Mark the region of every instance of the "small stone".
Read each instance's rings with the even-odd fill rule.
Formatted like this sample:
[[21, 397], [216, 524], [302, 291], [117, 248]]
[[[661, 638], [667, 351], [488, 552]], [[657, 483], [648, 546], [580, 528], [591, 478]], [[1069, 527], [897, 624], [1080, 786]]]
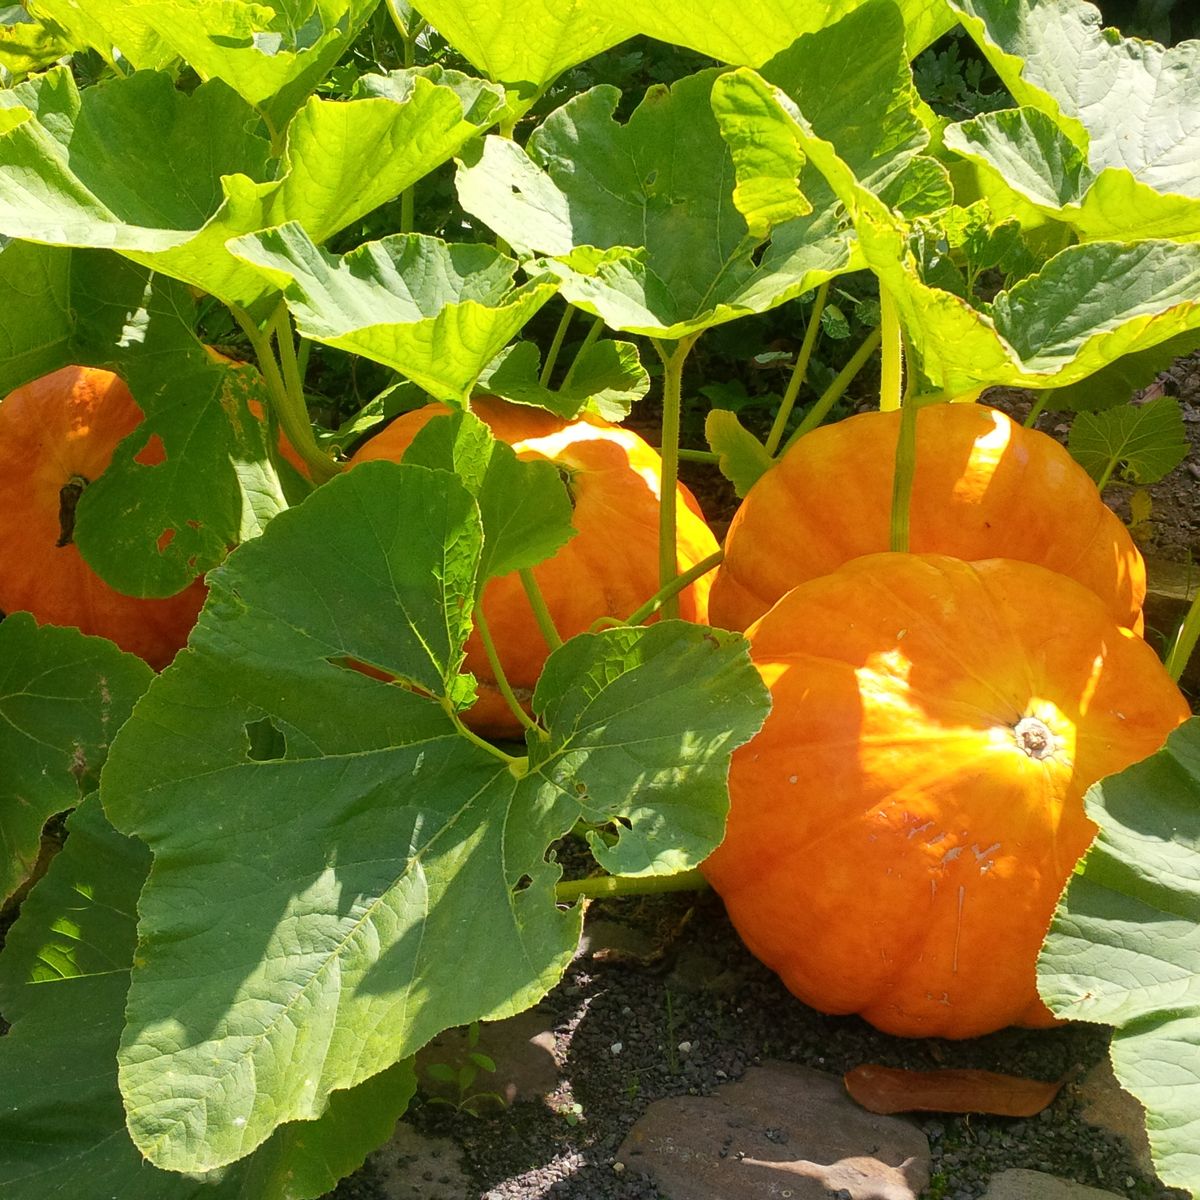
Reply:
[[693, 1046], [692, 1042], [686, 1040], [680, 1042], [677, 1047], [677, 1048], [680, 1053], [685, 1055], [691, 1052]]
[[613, 1174], [619, 1175], [623, 1175], [625, 1168], [624, 1163], [618, 1160], [613, 1162], [612, 1167]]
[[1122, 1200], [1117, 1194], [1053, 1176], [1048, 1173], [1024, 1169], [1010, 1169], [993, 1176], [980, 1200]]
[[610, 1053], [615, 1056], [620, 1054], [623, 1049], [623, 1043], [619, 1041], [613, 1043], [610, 1047]]

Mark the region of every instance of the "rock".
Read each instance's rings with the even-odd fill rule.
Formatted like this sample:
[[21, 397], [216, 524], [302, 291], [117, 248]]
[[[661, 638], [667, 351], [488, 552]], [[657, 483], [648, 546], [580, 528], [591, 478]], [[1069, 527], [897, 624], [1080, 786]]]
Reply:
[[1116, 1079], [1109, 1058], [1103, 1058], [1087, 1075], [1079, 1085], [1078, 1092], [1082, 1107], [1081, 1116], [1085, 1121], [1120, 1137], [1126, 1142], [1140, 1170], [1152, 1179], [1155, 1174], [1145, 1123], [1145, 1112], [1138, 1100], [1123, 1089]]
[[1068, 1181], [1037, 1171], [1022, 1169], [1010, 1169], [993, 1176], [981, 1200], [1121, 1200], [1120, 1196], [1115, 1193]]
[[930, 1156], [925, 1136], [908, 1120], [869, 1114], [848, 1098], [839, 1077], [793, 1064], [769, 1063], [750, 1069], [740, 1081], [719, 1088], [709, 1096], [679, 1096], [654, 1102], [632, 1129], [615, 1156], [629, 1170], [647, 1173], [674, 1200], [740, 1200], [767, 1196], [797, 1200], [827, 1200], [841, 1193], [847, 1200], [915, 1200], [928, 1181]]
[[472, 1183], [461, 1167], [461, 1151], [450, 1139], [424, 1136], [402, 1121], [397, 1124], [393, 1138], [371, 1156], [370, 1161], [378, 1179], [378, 1195], [387, 1200], [461, 1200], [472, 1192]]
[[654, 961], [662, 956], [662, 948], [646, 933], [618, 922], [598, 918], [587, 920], [576, 957], [591, 957], [599, 961], [611, 961], [641, 965]]
[[[480, 1099], [474, 1108], [502, 1107], [520, 1100], [535, 1099], [551, 1095], [559, 1085], [559, 1073], [554, 1054], [555, 1038], [544, 1014], [533, 1009], [502, 1021], [480, 1023], [477, 1043], [471, 1047], [467, 1028], [450, 1029], [434, 1039], [417, 1054], [416, 1063], [418, 1086], [424, 1094], [458, 1105], [467, 1105], [473, 1096]], [[473, 1050], [495, 1061], [495, 1073], [476, 1066], [474, 1077], [467, 1086], [437, 1078], [441, 1067], [448, 1067], [455, 1072], [470, 1064], [469, 1055]]]

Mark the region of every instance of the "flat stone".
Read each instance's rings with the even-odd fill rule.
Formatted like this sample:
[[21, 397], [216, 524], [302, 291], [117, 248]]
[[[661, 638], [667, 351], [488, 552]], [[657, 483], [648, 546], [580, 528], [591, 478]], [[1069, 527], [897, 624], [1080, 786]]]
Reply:
[[1024, 1169], [1010, 1169], [993, 1176], [981, 1200], [1123, 1200], [1118, 1194], [1065, 1180], [1041, 1172]]
[[845, 1200], [915, 1200], [929, 1180], [930, 1153], [924, 1134], [907, 1119], [869, 1114], [847, 1097], [840, 1077], [793, 1064], [767, 1063], [750, 1069], [742, 1079], [703, 1097], [683, 1096], [659, 1100], [650, 1106], [619, 1148], [616, 1159], [628, 1169], [648, 1174], [671, 1200], [826, 1200], [839, 1195]]
[[460, 1149], [450, 1139], [423, 1135], [401, 1120], [391, 1140], [371, 1155], [370, 1160], [378, 1175], [379, 1195], [387, 1200], [462, 1200], [472, 1192], [472, 1180], [462, 1171]]
[[628, 962], [637, 965], [645, 964], [662, 956], [662, 948], [646, 933], [618, 922], [602, 919], [589, 919], [585, 925], [576, 957], [589, 957], [602, 961]]
[[1081, 1115], [1084, 1120], [1121, 1138], [1128, 1146], [1140, 1170], [1152, 1179], [1155, 1174], [1151, 1152], [1146, 1130], [1144, 1109], [1138, 1100], [1122, 1088], [1116, 1079], [1110, 1062], [1106, 1057], [1093, 1067], [1078, 1086], [1079, 1097], [1082, 1104]]
[[[555, 1038], [545, 1015], [532, 1008], [507, 1020], [480, 1023], [478, 1043], [472, 1048], [465, 1028], [449, 1029], [434, 1039], [417, 1054], [416, 1065], [418, 1085], [422, 1093], [458, 1105], [478, 1096], [482, 1108], [507, 1106], [519, 1100], [539, 1099], [552, 1094], [559, 1085], [559, 1071], [555, 1056]], [[456, 1071], [469, 1064], [471, 1050], [487, 1055], [496, 1065], [495, 1073], [477, 1067], [474, 1079], [465, 1089], [456, 1084], [435, 1079], [428, 1073], [431, 1066], [441, 1064]]]

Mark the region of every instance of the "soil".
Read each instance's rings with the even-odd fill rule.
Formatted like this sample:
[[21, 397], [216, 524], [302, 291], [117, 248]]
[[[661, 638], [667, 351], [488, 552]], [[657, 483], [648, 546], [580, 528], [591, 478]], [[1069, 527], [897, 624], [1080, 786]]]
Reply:
[[[1045, 1031], [1010, 1030], [970, 1041], [908, 1040], [885, 1036], [856, 1018], [823, 1016], [800, 1003], [743, 948], [713, 893], [700, 893], [592, 903], [587, 920], [613, 922], [651, 935], [655, 956], [581, 955], [539, 1008], [554, 1036], [559, 1086], [543, 1100], [516, 1103], [484, 1117], [416, 1101], [406, 1120], [423, 1134], [451, 1139], [473, 1186], [460, 1200], [665, 1200], [651, 1181], [617, 1159], [618, 1146], [650, 1102], [663, 1096], [707, 1093], [765, 1059], [798, 1063], [839, 1074], [865, 1061], [909, 1068], [974, 1067], [1049, 1080], [1069, 1080], [1053, 1104], [1035, 1119], [933, 1116], [918, 1120], [933, 1150], [932, 1176], [925, 1200], [976, 1200], [993, 1174], [1012, 1167], [1039, 1170], [1136, 1200], [1161, 1200], [1182, 1196], [1141, 1173], [1126, 1142], [1083, 1121], [1078, 1080], [1107, 1055], [1108, 1031], [1103, 1027], [1072, 1025]], [[1135, 532], [1145, 553], [1179, 561], [1200, 560], [1200, 354], [1181, 360], [1139, 398], [1168, 393], [1179, 397], [1194, 450], [1187, 461], [1152, 489], [1153, 517]], [[688, 463], [683, 473], [720, 536], [737, 503], [731, 488], [714, 470]], [[379, 1200], [387, 1195], [371, 1162], [332, 1193], [334, 1200]], [[985, 398], [1022, 420], [1029, 411], [1032, 393], [995, 389]], [[1067, 428], [1063, 415], [1047, 413], [1038, 426], [1064, 441]], [[1109, 501], [1128, 519], [1129, 486], [1113, 485]], [[417, 1182], [412, 1196], [430, 1194]], [[433, 1189], [437, 1175], [423, 1177]]]

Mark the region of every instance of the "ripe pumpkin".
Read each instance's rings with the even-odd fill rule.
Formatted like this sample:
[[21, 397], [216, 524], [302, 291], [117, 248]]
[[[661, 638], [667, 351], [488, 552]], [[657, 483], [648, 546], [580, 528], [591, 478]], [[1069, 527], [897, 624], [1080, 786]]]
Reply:
[[[115, 591], [88, 566], [72, 541], [75, 509], [83, 490], [109, 466], [116, 445], [136, 428], [144, 416], [123, 381], [110, 371], [70, 365], [15, 389], [0, 404], [0, 543], [5, 547], [0, 562], [0, 611], [29, 611], [39, 623], [78, 627], [83, 633], [104, 636], [159, 669], [168, 663], [187, 638], [206, 595], [201, 579], [171, 597], [159, 599], [134, 598]], [[151, 441], [139, 461], [147, 461], [161, 454], [161, 447]]]
[[[489, 426], [494, 436], [512, 446], [523, 460], [547, 459], [567, 475], [577, 533], [554, 556], [532, 569], [557, 630], [564, 640], [588, 630], [600, 617], [627, 617], [658, 591], [658, 531], [661, 461], [657, 451], [636, 433], [589, 415], [570, 423], [544, 410], [514, 404], [483, 395], [472, 402], [472, 411]], [[483, 592], [483, 608], [505, 675], [521, 702], [528, 702], [549, 652], [516, 573], [489, 581]], [[500, 695], [478, 635], [472, 634], [467, 644], [465, 666], [479, 680], [479, 699], [466, 718], [473, 729], [491, 737], [520, 736], [521, 727]], [[451, 410], [437, 402], [400, 416], [352, 455], [350, 466], [373, 459], [400, 461], [415, 435], [430, 420]], [[683, 572], [719, 549], [691, 493], [678, 485], [678, 570]], [[710, 576], [704, 577], [679, 594], [682, 618], [705, 623]]]
[[[1146, 584], [1144, 561], [1122, 523], [1103, 502], [1094, 482], [1058, 443], [1045, 434], [1022, 427], [997, 410], [975, 403], [929, 405], [918, 412], [916, 467], [910, 506], [910, 550], [915, 553], [941, 553], [968, 560], [1004, 557], [1037, 563], [1076, 579], [1101, 596], [1118, 622], [1140, 631]], [[888, 550], [894, 463], [901, 413], [870, 412], [819, 428], [800, 439], [748, 492], [727, 533], [725, 558], [713, 585], [710, 611], [713, 624], [744, 630], [794, 585], [830, 572], [854, 557]]]
[[1149, 755], [1189, 713], [1188, 706], [1147, 643], [1116, 621], [1090, 589], [1039, 566], [1000, 558], [970, 564], [945, 556], [884, 554], [863, 557], [791, 591], [748, 631], [752, 657], [772, 694], [773, 709], [760, 733], [733, 755], [726, 839], [702, 867], [748, 947], [801, 999], [826, 1013], [858, 1013], [888, 1034], [965, 1038], [1013, 1025], [1042, 1026], [1054, 1023], [1035, 991], [1035, 961], [1060, 892], [1096, 832], [1081, 803], [1088, 785]]

